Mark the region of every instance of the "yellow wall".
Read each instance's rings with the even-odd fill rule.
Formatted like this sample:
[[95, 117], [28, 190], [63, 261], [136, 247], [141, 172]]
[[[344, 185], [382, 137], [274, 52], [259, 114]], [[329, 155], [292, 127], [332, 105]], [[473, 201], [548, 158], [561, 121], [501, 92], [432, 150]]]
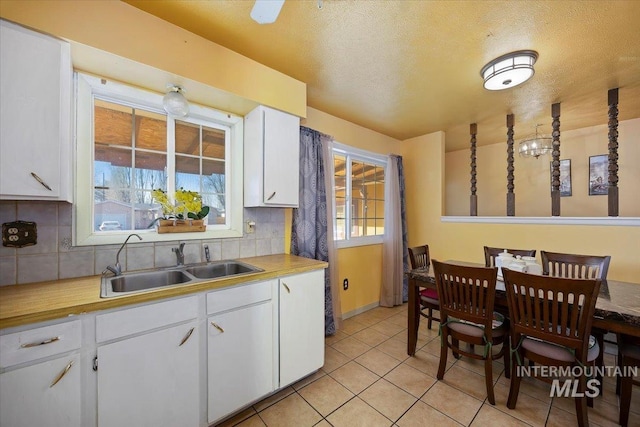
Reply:
[[410, 245], [428, 243], [432, 257], [440, 260], [455, 259], [484, 263], [483, 246], [533, 248], [540, 250], [612, 256], [608, 278], [640, 284], [640, 227], [607, 226], [498, 224], [444, 223], [439, 218], [443, 211], [444, 177], [444, 139], [439, 132], [403, 142], [402, 147], [407, 185], [408, 232]]
[[[382, 276], [382, 245], [370, 245], [338, 250], [338, 275], [341, 285], [344, 278], [349, 278], [349, 287], [348, 291], [340, 290], [341, 306], [342, 312], [347, 314], [379, 302]], [[401, 142], [365, 128], [327, 114], [312, 108], [307, 108], [307, 118], [302, 120], [302, 125], [330, 135], [339, 143], [381, 154], [399, 153]]]
[[[561, 132], [561, 159], [571, 159], [572, 197], [561, 197], [561, 215], [581, 217], [608, 216], [607, 196], [588, 196], [589, 166], [589, 156], [608, 154], [608, 126], [602, 125], [570, 131]], [[518, 157], [516, 143], [514, 156], [515, 174], [516, 216], [551, 216], [550, 181], [550, 155], [536, 159]], [[502, 142], [477, 148], [477, 173], [478, 216], [506, 216], [506, 187], [507, 181], [506, 142]], [[640, 118], [619, 122], [619, 216], [640, 217], [640, 199], [637, 195], [640, 181], [640, 145], [637, 140], [640, 130]], [[446, 153], [446, 190], [445, 195], [447, 215], [469, 215], [470, 175], [470, 149]]]

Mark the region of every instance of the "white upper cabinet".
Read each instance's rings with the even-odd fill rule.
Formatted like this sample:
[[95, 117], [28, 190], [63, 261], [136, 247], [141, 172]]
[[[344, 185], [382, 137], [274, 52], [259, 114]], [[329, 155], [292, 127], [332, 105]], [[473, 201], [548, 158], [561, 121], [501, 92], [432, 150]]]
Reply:
[[0, 19], [0, 199], [25, 200], [58, 200], [71, 201], [71, 123], [72, 71], [69, 43], [25, 28]]
[[300, 118], [295, 116], [260, 105], [245, 117], [244, 176], [244, 203], [246, 207], [298, 207]]

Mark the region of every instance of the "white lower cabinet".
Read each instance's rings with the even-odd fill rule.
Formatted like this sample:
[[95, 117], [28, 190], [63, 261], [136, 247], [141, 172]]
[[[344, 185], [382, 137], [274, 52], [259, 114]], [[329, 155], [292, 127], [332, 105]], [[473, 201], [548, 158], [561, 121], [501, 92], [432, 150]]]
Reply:
[[284, 387], [304, 377], [321, 368], [324, 363], [324, 303], [325, 299], [324, 284], [324, 270], [317, 270], [311, 272], [279, 278], [279, 387]]
[[1, 335], [0, 340], [0, 414], [0, 426], [5, 427], [58, 426], [81, 427], [81, 364], [79, 350], [81, 343], [80, 334], [81, 326], [79, 320], [51, 326], [40, 327], [11, 334]]
[[215, 312], [208, 319], [207, 347], [208, 367], [208, 422], [212, 423], [274, 391], [274, 308], [272, 298], [275, 281], [268, 281], [251, 284], [227, 290], [209, 293], [207, 297], [208, 312]]
[[[142, 426], [157, 427], [196, 427], [200, 425], [199, 412], [200, 408], [199, 361], [200, 348], [199, 344], [198, 321], [194, 320], [97, 346], [97, 385], [98, 423], [100, 427]], [[157, 326], [166, 323], [166, 318], [177, 315], [187, 318], [197, 316], [197, 302], [194, 297], [111, 313], [105, 316], [113, 316], [102, 320], [97, 317], [97, 337], [109, 337], [120, 328], [113, 329], [109, 320], [113, 318], [126, 324], [129, 319], [134, 325]], [[127, 326], [122, 331], [131, 332]]]

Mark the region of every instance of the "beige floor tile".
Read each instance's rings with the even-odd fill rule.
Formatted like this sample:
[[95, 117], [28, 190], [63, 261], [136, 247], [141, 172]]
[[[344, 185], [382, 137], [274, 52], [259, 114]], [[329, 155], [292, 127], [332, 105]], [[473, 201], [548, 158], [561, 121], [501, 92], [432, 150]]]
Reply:
[[375, 382], [381, 377], [356, 362], [351, 361], [331, 373], [330, 376], [340, 383], [354, 394], [358, 394]]
[[327, 417], [327, 421], [334, 427], [388, 427], [392, 425], [392, 422], [359, 398], [355, 397], [337, 410]]
[[504, 427], [526, 427], [527, 424], [493, 407], [493, 406], [485, 402], [470, 426], [475, 427], [493, 427], [497, 426]]
[[235, 424], [235, 426], [240, 427], [262, 427], [267, 426], [260, 417], [257, 414], [243, 421], [238, 424]]
[[258, 412], [259, 412], [274, 404], [295, 392], [293, 388], [289, 386], [278, 392], [260, 401], [253, 405], [253, 408]]
[[377, 349], [374, 348], [358, 357], [355, 361], [362, 365], [376, 374], [383, 377], [385, 375], [401, 363], [400, 361]]
[[[425, 351], [433, 355], [438, 357], [440, 356], [441, 346], [441, 342], [440, 337], [436, 337], [438, 338], [432, 339], [429, 341], [419, 350], [424, 351]], [[449, 354], [448, 358], [452, 358], [453, 357], [451, 352], [449, 349]]]
[[402, 331], [406, 330], [406, 325], [404, 326], [396, 324], [393, 322], [388, 320], [384, 320], [372, 326], [372, 328], [390, 337], [391, 337]]
[[[564, 427], [577, 425], [577, 420], [575, 412], [571, 413], [554, 406], [552, 406], [548, 417], [547, 422], [545, 427]], [[599, 427], [595, 424], [594, 424], [590, 416], [590, 427]]]
[[325, 417], [352, 398], [355, 395], [338, 382], [329, 376], [325, 376], [298, 391], [299, 394], [318, 412]]
[[389, 322], [396, 324], [405, 328], [408, 327], [408, 317], [407, 313], [398, 313], [388, 318]]
[[464, 425], [469, 425], [478, 412], [481, 407], [483, 402], [442, 382], [437, 381], [427, 392], [421, 399], [424, 402], [453, 419]]
[[372, 347], [356, 339], [352, 336], [342, 340], [338, 342], [332, 346], [334, 349], [342, 353], [351, 359], [355, 358], [363, 354], [371, 349]]
[[544, 426], [548, 416], [551, 405], [550, 401], [544, 402], [525, 394], [521, 394], [518, 399], [515, 409], [509, 409], [506, 405], [510, 388], [502, 383], [497, 383], [494, 388], [496, 403], [495, 407], [505, 413], [527, 423], [532, 426]]
[[396, 340], [397, 340], [405, 344], [406, 345], [408, 341], [408, 333], [406, 329], [395, 334], [390, 338]]
[[[472, 371], [480, 375], [485, 376], [485, 368], [483, 360], [478, 360], [464, 356], [460, 359], [456, 361], [455, 365]], [[497, 360], [494, 360], [492, 366], [492, 376], [495, 383], [498, 379], [504, 371], [504, 364]], [[453, 357], [451, 354], [449, 356]]]
[[343, 321], [340, 331], [348, 335], [351, 335], [367, 327], [368, 326], [360, 322], [354, 317]]
[[[435, 378], [436, 378], [440, 361], [439, 356], [435, 356], [430, 353], [423, 351], [418, 351], [414, 356], [409, 358], [403, 362], [408, 365], [419, 370], [424, 373]], [[445, 375], [448, 370], [453, 366], [453, 362], [449, 359], [447, 362], [447, 367], [445, 370]]]
[[252, 407], [251, 407], [244, 410], [230, 418], [216, 425], [216, 427], [229, 427], [234, 426], [251, 417], [257, 414], [256, 410]]
[[401, 364], [385, 375], [385, 379], [405, 391], [411, 394], [415, 397], [420, 398], [436, 381], [434, 378], [423, 373], [416, 369], [405, 364]]
[[319, 370], [314, 373], [293, 384], [291, 387], [292, 387], [297, 391], [305, 387], [311, 383], [324, 376], [326, 376], [326, 372], [323, 371], [323, 370]]
[[394, 421], [398, 420], [416, 401], [416, 397], [402, 390], [393, 384], [383, 379], [381, 379], [358, 395], [360, 398], [388, 418]]
[[417, 401], [396, 423], [397, 426], [402, 427], [422, 427], [426, 426], [451, 427], [458, 427], [462, 424], [460, 424], [428, 405], [421, 401]]
[[290, 395], [264, 410], [259, 413], [260, 418], [264, 421], [267, 426], [272, 427], [285, 426], [298, 427], [313, 426], [322, 419], [321, 415], [316, 411], [296, 392]]
[[348, 337], [349, 335], [345, 333], [340, 330], [338, 330], [334, 335], [328, 336], [325, 337], [325, 345], [331, 345], [343, 339]]
[[372, 328], [367, 328], [352, 335], [354, 338], [367, 344], [370, 346], [374, 347], [389, 339], [389, 337], [379, 332]]
[[409, 356], [407, 353], [407, 344], [392, 338], [390, 338], [376, 346], [377, 349], [391, 356], [400, 361], [406, 360]]
[[487, 396], [485, 381], [484, 377], [466, 369], [454, 365], [447, 371], [445, 373], [443, 381], [447, 384], [452, 386], [480, 400], [484, 401]]
[[316, 424], [315, 425], [314, 427], [331, 427], [331, 424], [330, 424], [324, 419], [322, 420]]
[[[526, 377], [521, 380], [519, 395], [527, 395], [547, 403], [551, 402], [550, 392], [551, 388], [550, 384], [534, 378]], [[507, 387], [510, 387], [510, 379], [506, 378], [503, 373], [500, 377], [497, 382], [501, 383]]]
[[331, 372], [336, 369], [342, 366], [351, 360], [349, 357], [329, 346], [325, 346], [325, 357], [324, 364], [322, 370], [327, 373]]

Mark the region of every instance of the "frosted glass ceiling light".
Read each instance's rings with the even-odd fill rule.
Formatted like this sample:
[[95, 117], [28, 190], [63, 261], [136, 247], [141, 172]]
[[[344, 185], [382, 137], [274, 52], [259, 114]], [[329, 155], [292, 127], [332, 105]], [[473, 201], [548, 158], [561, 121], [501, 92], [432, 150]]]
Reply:
[[482, 68], [481, 75], [484, 80], [484, 87], [489, 90], [501, 90], [510, 88], [518, 85], [526, 81], [534, 75], [534, 70], [533, 66], [538, 58], [537, 52], [530, 50], [523, 50], [521, 51], [513, 52], [499, 57], [490, 62]]
[[185, 92], [184, 89], [179, 86], [173, 85], [172, 84], [167, 86], [170, 90], [163, 98], [163, 106], [166, 112], [171, 115], [177, 117], [184, 117], [188, 114], [189, 110], [189, 104], [187, 100], [183, 94]]
[[276, 21], [277, 18], [284, 3], [284, 0], [256, 0], [250, 15], [253, 20], [260, 24], [270, 24]]

